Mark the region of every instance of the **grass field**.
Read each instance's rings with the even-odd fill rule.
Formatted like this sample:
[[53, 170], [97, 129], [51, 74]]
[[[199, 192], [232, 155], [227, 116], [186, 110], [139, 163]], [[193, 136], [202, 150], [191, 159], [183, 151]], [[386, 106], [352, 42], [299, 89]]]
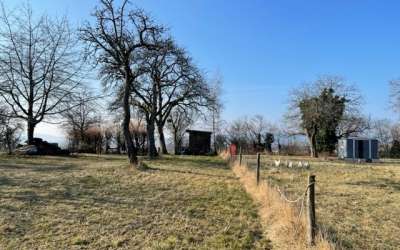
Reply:
[[[307, 178], [310, 173], [315, 174], [317, 182], [316, 189], [317, 217], [317, 223], [330, 232], [331, 236], [337, 237], [343, 248], [348, 249], [400, 249], [400, 161], [393, 160], [370, 164], [356, 164], [333, 160], [312, 160], [310, 170], [290, 169], [283, 167], [277, 168], [272, 166], [272, 157], [262, 156], [262, 179], [267, 180], [272, 185], [277, 185], [286, 192], [289, 197], [295, 198], [304, 191], [307, 184]], [[281, 157], [282, 160], [288, 159], [296, 163], [300, 160], [311, 160], [309, 158]], [[247, 161], [252, 168], [255, 164], [255, 157], [247, 157]]]
[[151, 162], [146, 162], [151, 169], [144, 172], [137, 172], [126, 166], [126, 158], [117, 156], [100, 157], [92, 156], [65, 158], [60, 157], [20, 158], [0, 156], [0, 249], [233, 249], [268, 249], [271, 243], [263, 235], [256, 208], [232, 172], [221, 159], [208, 157], [168, 157]]

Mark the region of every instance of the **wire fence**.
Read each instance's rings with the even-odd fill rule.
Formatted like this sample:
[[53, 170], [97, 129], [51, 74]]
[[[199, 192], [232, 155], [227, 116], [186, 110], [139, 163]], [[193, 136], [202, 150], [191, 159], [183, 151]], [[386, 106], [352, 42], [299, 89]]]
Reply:
[[256, 176], [257, 186], [262, 181], [266, 181], [268, 185], [277, 191], [283, 202], [291, 203], [289, 205], [296, 207], [298, 212], [297, 221], [300, 222], [305, 209], [305, 202], [307, 205], [307, 237], [310, 245], [315, 245], [316, 229], [315, 200], [315, 175], [309, 175], [307, 179], [307, 183], [302, 193], [288, 197], [288, 194], [277, 184], [272, 182], [268, 175], [266, 180], [262, 180], [262, 172], [266, 172], [268, 170], [283, 168], [302, 170], [306, 170], [310, 169], [310, 163], [300, 158], [298, 159], [283, 160], [274, 158], [267, 156], [263, 156], [259, 154], [255, 155], [244, 155], [240, 153], [239, 155], [232, 155], [230, 160], [233, 164], [237, 163], [254, 173]]

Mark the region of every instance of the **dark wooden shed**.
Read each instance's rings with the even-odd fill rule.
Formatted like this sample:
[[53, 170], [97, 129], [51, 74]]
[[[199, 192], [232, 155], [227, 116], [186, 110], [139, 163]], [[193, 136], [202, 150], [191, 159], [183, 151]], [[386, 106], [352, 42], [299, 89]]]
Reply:
[[195, 155], [203, 155], [207, 154], [211, 152], [211, 134], [213, 133], [208, 131], [190, 130], [185, 131], [189, 134], [189, 144], [188, 153]]

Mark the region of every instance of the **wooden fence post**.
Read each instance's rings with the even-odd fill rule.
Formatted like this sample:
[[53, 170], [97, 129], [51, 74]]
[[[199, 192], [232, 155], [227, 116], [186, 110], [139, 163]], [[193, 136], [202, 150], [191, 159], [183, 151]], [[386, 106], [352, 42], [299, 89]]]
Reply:
[[257, 185], [259, 185], [260, 177], [260, 153], [257, 153]]
[[308, 184], [309, 184], [307, 199], [308, 203], [308, 240], [310, 245], [314, 245], [315, 244], [316, 230], [317, 230], [316, 226], [315, 205], [315, 175], [310, 175]]
[[239, 164], [241, 167], [242, 163], [242, 149], [240, 146], [239, 155]]

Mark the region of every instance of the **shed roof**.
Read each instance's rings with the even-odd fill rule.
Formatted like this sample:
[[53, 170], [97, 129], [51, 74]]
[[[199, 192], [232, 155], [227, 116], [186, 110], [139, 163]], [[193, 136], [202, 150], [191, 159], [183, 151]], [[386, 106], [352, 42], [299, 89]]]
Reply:
[[352, 136], [354, 137], [347, 137], [339, 139], [341, 140], [345, 140], [349, 139], [354, 140], [378, 140], [375, 138], [362, 137], [358, 137]]
[[212, 134], [212, 132], [208, 131], [194, 130], [186, 130], [187, 133], [201, 133], [208, 134]]

